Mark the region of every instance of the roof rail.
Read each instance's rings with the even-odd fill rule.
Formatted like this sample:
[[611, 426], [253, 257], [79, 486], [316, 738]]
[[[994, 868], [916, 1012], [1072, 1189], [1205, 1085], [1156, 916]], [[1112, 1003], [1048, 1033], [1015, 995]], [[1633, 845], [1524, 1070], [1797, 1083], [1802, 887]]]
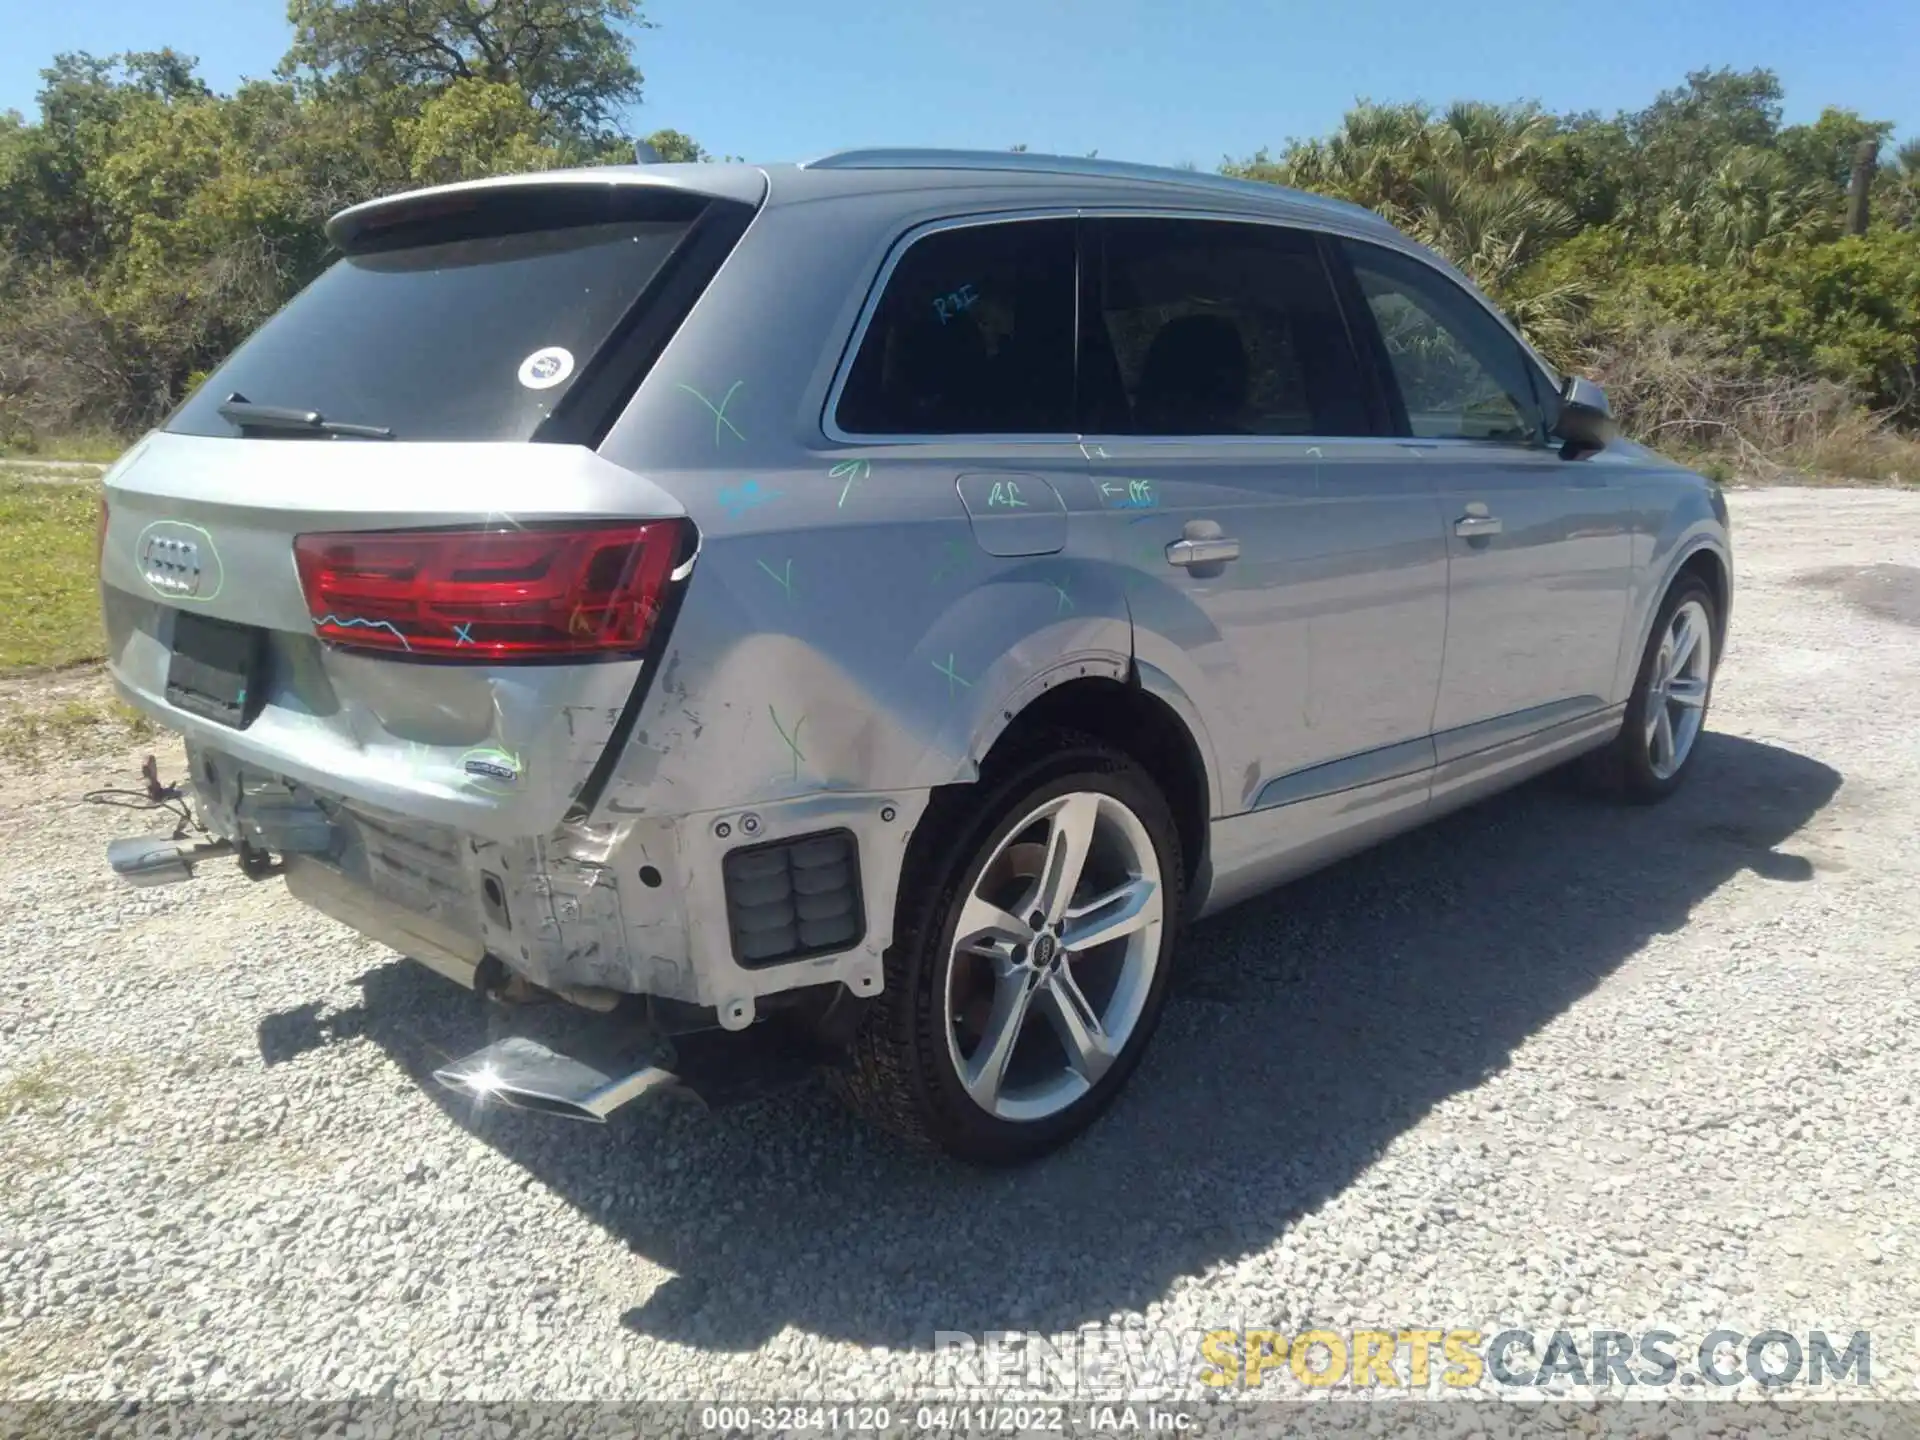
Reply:
[[1385, 223], [1377, 213], [1345, 201], [1257, 181], [1242, 180], [1207, 172], [1088, 157], [1074, 157], [1018, 151], [978, 151], [929, 148], [872, 148], [836, 152], [802, 163], [802, 169], [946, 169], [1019, 172], [1137, 180], [1270, 199], [1279, 194]]

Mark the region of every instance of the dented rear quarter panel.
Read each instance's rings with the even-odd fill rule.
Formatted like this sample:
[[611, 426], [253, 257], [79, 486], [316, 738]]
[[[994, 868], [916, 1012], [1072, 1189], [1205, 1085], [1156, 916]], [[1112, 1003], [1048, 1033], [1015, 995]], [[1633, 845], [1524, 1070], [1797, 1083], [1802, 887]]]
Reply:
[[[830, 438], [822, 418], [843, 350], [895, 238], [927, 220], [997, 208], [991, 186], [903, 199], [835, 176], [808, 179], [836, 203], [774, 205], [757, 217], [600, 448], [605, 458], [642, 471], [679, 501], [701, 529], [701, 552], [638, 729], [601, 802], [600, 813], [696, 813], [822, 791], [922, 789], [970, 779], [993, 740], [1030, 696], [1073, 674], [1125, 675], [1132, 648], [1124, 591], [1085, 456], [1076, 441], [847, 443]], [[989, 510], [980, 478], [1011, 480], [1033, 504]], [[1033, 511], [1058, 507], [1068, 522], [1056, 530], [1031, 524]], [[960, 492], [962, 475], [979, 514], [971, 516]]]

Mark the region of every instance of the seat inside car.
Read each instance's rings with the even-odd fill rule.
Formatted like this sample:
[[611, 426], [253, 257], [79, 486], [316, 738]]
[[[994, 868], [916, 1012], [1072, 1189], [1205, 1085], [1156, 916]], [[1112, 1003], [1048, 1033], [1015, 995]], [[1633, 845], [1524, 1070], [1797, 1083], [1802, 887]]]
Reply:
[[1231, 434], [1243, 431], [1250, 369], [1238, 327], [1224, 317], [1196, 313], [1174, 319], [1159, 330], [1149, 346], [1134, 407], [1136, 428], [1143, 433], [1174, 434]]

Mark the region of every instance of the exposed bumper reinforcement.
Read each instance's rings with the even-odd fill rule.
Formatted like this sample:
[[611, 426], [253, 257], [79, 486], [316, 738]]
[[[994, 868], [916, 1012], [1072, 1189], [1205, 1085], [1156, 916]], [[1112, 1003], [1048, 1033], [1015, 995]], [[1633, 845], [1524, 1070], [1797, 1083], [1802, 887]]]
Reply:
[[678, 1083], [674, 1073], [649, 1065], [624, 1075], [611, 1076], [525, 1037], [514, 1036], [496, 1042], [432, 1073], [440, 1084], [478, 1100], [494, 1099], [517, 1108], [603, 1123], [612, 1112], [649, 1091]]

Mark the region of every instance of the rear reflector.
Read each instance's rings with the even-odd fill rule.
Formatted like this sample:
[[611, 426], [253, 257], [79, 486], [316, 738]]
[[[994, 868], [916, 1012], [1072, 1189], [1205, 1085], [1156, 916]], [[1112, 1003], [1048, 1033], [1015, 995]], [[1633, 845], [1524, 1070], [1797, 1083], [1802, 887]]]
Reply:
[[682, 520], [505, 529], [308, 534], [294, 540], [296, 565], [317, 636], [346, 648], [484, 660], [632, 654], [646, 647], [686, 528]]

